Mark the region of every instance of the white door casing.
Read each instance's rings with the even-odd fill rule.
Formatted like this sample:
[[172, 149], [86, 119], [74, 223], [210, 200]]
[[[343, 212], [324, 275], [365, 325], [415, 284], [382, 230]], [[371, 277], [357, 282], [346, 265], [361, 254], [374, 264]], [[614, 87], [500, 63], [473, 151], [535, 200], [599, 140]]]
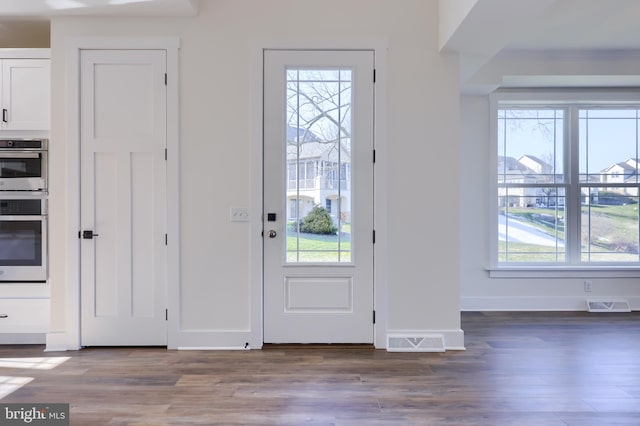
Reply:
[[166, 163], [165, 159], [167, 110], [165, 77], [166, 69], [166, 52], [161, 50], [82, 50], [80, 60], [80, 142], [81, 162], [80, 191], [81, 207], [80, 216], [81, 230], [97, 234], [93, 239], [81, 239], [81, 342], [82, 346], [103, 345], [167, 345], [166, 300]]
[[[325, 51], [267, 50], [264, 54], [264, 140], [263, 155], [264, 191], [263, 195], [264, 251], [264, 343], [374, 343], [373, 306], [373, 217], [374, 51]], [[316, 206], [329, 213], [338, 231], [336, 235], [319, 235], [302, 232], [301, 222]]]

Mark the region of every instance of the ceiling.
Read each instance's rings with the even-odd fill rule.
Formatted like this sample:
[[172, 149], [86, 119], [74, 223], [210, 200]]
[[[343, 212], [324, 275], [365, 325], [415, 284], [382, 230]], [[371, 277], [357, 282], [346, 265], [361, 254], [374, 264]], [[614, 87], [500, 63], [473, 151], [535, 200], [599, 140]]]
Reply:
[[[471, 5], [469, 12], [446, 42], [442, 44], [444, 50], [466, 53], [486, 53], [495, 54], [498, 50], [509, 49], [559, 50], [566, 49], [635, 49], [640, 47], [640, 1], [636, 0], [440, 0], [441, 4], [447, 2]], [[0, 17], [31, 19], [62, 15], [159, 16], [197, 16], [199, 0], [1, 0], [0, 5]]]
[[0, 16], [11, 17], [44, 17], [64, 15], [98, 15], [121, 16], [125, 15], [138, 16], [193, 16], [197, 14], [199, 0], [1, 0], [0, 5]]
[[103, 16], [180, 17], [197, 16], [199, 0], [0, 0], [0, 48], [37, 48], [50, 47], [50, 18], [56, 16]]
[[529, 25], [527, 33], [520, 36], [515, 35], [505, 46], [511, 49], [566, 49], [570, 50], [583, 49], [612, 49], [623, 50], [640, 48], [640, 26], [638, 22], [640, 15], [640, 1], [634, 0], [560, 0], [555, 2], [549, 7]]
[[[455, 52], [460, 54], [460, 77], [463, 90], [493, 90], [495, 84], [473, 88], [473, 80], [480, 70], [491, 61], [513, 53], [540, 54], [570, 57], [577, 54], [603, 57], [603, 52], [615, 52], [623, 56], [629, 54], [640, 57], [640, 0], [439, 0], [441, 33], [440, 47], [442, 52]], [[0, 46], [32, 47], [28, 46], [17, 46], [27, 30], [31, 34], [38, 32], [49, 33], [49, 17], [68, 15], [80, 16], [95, 15], [118, 16], [171, 16], [184, 17], [197, 15], [200, 0], [0, 0]], [[624, 71], [625, 77], [613, 84], [623, 85], [640, 83], [640, 70]], [[444, 8], [450, 8], [458, 14], [452, 22], [443, 18]], [[542, 83], [550, 84], [548, 75]], [[603, 84], [599, 80], [593, 84]], [[567, 84], [559, 80], [558, 84]], [[601, 61], [606, 64], [606, 57]]]
[[636, 49], [640, 48], [640, 1], [635, 0], [446, 0], [440, 0], [444, 2], [473, 3], [466, 14], [447, 41], [440, 40], [443, 50], [465, 53], [494, 53], [498, 50], [559, 50]]
[[[626, 86], [639, 84], [640, 70], [628, 69], [621, 71], [606, 66], [614, 55], [618, 66], [627, 57], [640, 57], [640, 0], [440, 0], [441, 8], [452, 8], [458, 13], [457, 18], [444, 33], [446, 38], [440, 40], [441, 52], [456, 52], [460, 54], [460, 73], [462, 90], [467, 93], [476, 92], [481, 93], [495, 89], [497, 82], [504, 87], [529, 86], [567, 86], [567, 73], [577, 77], [570, 80], [573, 85], [590, 86]], [[533, 74], [526, 76], [527, 70], [511, 70], [520, 77], [504, 76], [502, 82], [496, 81], [486, 86], [473, 87], [479, 73], [490, 62], [500, 61], [506, 58], [518, 58], [521, 63], [526, 63], [526, 58], [536, 58], [539, 64], [548, 65], [547, 69], [528, 70]], [[580, 76], [579, 62], [586, 58], [601, 63], [598, 75]], [[611, 71], [622, 75], [608, 75]], [[506, 84], [509, 78], [513, 84]]]

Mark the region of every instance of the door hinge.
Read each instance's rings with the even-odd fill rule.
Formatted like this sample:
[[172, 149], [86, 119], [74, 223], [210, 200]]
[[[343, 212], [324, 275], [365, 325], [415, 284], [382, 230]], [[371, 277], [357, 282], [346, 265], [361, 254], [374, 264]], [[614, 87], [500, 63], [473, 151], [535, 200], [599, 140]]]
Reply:
[[377, 162], [376, 161], [376, 151], [374, 148], [373, 153], [373, 163]]
[[373, 83], [376, 83], [376, 70], [374, 67], [373, 72]]
[[377, 323], [376, 322], [376, 312], [377, 311], [373, 310], [373, 317], [372, 315], [373, 324]]
[[165, 72], [164, 79], [165, 86], [167, 86], [168, 78], [167, 72], [166, 74]]
[[164, 158], [166, 162], [168, 157], [167, 149], [166, 147], [164, 150]]
[[168, 234], [165, 234], [165, 245], [168, 245]]
[[165, 320], [168, 321], [168, 309], [165, 309]]
[[376, 232], [374, 229], [372, 232], [372, 241], [374, 245], [376, 242]]

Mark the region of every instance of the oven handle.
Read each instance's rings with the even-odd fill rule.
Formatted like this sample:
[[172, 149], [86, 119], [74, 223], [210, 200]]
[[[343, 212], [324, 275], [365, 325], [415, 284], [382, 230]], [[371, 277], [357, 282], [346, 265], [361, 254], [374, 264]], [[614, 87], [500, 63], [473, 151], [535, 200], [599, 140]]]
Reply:
[[40, 158], [41, 154], [40, 152], [31, 152], [19, 151], [21, 152], [13, 151], [6, 151], [0, 150], [0, 159], [3, 158]]
[[43, 221], [47, 219], [47, 215], [0, 215], [0, 221], [35, 221], [39, 220]]
[[[47, 190], [39, 190], [35, 191], [27, 190], [22, 191], [16, 190], [17, 191], [6, 190], [8, 191], [2, 190], [0, 193], [0, 200], [5, 199], [25, 200], [40, 199], [46, 201], [48, 193]], [[40, 179], [39, 177], [34, 179]]]

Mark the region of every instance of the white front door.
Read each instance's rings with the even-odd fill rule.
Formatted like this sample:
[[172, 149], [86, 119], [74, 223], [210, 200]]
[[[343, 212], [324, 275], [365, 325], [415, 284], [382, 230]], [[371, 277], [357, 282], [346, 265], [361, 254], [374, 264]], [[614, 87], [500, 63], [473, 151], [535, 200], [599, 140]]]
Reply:
[[373, 137], [374, 55], [372, 51], [273, 51], [264, 52], [264, 240], [264, 343], [373, 343]]
[[166, 317], [165, 201], [166, 171], [165, 157], [166, 137], [166, 52], [159, 50], [87, 50], [81, 52], [81, 84], [80, 88], [81, 122], [81, 234], [81, 342], [82, 346], [103, 345], [167, 345]]

